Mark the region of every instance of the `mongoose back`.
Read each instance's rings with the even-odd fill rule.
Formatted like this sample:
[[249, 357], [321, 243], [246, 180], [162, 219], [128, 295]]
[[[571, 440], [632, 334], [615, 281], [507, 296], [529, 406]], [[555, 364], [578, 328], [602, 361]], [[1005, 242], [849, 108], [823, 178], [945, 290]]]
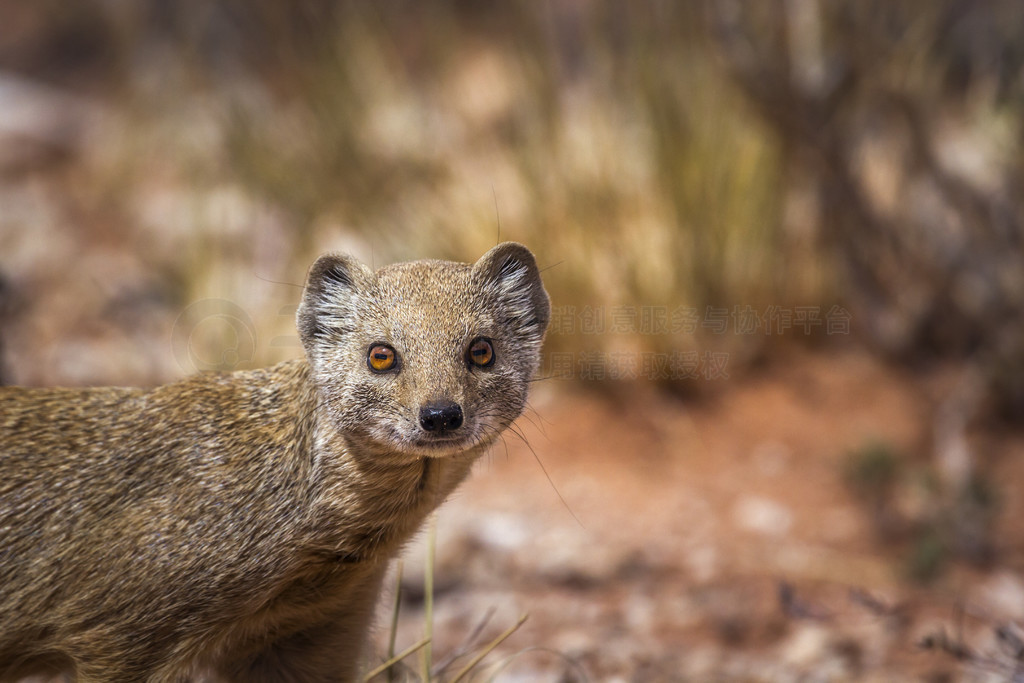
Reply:
[[551, 308], [532, 254], [522, 245], [504, 242], [472, 265], [441, 261], [404, 262], [373, 271], [347, 255], [327, 254], [311, 266], [296, 321], [306, 357], [256, 371], [201, 374], [156, 389], [0, 389], [0, 681], [31, 674], [70, 671], [82, 682], [163, 681], [349, 681], [357, 675], [375, 603], [389, 559], [467, 475], [474, 461], [524, 409], [529, 381], [536, 370]]

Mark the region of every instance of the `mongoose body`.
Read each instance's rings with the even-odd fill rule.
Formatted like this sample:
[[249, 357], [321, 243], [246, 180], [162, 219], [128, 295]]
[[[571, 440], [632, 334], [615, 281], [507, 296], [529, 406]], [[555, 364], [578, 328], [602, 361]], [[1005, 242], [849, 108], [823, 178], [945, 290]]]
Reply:
[[297, 321], [306, 357], [261, 370], [195, 376], [157, 389], [0, 389], [0, 681], [38, 672], [73, 671], [80, 681], [348, 681], [357, 675], [376, 600], [389, 559], [466, 476], [475, 460], [523, 410], [529, 381], [536, 369], [550, 308], [533, 256], [522, 246], [506, 242], [472, 265], [428, 260], [395, 265], [373, 272], [345, 255], [322, 256], [310, 270]]

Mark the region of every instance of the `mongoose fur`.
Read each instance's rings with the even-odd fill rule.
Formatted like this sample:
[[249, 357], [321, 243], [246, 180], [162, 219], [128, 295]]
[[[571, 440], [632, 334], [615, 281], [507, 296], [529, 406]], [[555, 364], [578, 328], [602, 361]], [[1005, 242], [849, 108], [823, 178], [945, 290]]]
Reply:
[[522, 245], [504, 242], [472, 265], [440, 261], [404, 262], [373, 271], [347, 255], [327, 254], [311, 266], [296, 322], [306, 357], [261, 370], [200, 375], [150, 390], [121, 388], [53, 389], [0, 388], [0, 681], [42, 672], [70, 671], [82, 682], [162, 681], [349, 681], [357, 675], [376, 599], [389, 559], [466, 476], [475, 460], [523, 410], [551, 311], [533, 255]]

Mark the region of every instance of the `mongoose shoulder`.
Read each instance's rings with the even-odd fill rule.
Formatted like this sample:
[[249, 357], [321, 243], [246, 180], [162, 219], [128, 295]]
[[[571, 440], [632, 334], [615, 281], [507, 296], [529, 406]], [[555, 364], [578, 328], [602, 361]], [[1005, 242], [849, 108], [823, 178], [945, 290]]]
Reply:
[[0, 389], [0, 681], [40, 671], [74, 671], [79, 681], [345, 681], [356, 677], [379, 588], [389, 561], [429, 514], [467, 475], [473, 462], [523, 410], [551, 310], [533, 255], [522, 245], [504, 242], [472, 265], [440, 261], [404, 262], [373, 271], [346, 255], [322, 256], [310, 269], [296, 322], [306, 357], [261, 370], [197, 375], [156, 389]]

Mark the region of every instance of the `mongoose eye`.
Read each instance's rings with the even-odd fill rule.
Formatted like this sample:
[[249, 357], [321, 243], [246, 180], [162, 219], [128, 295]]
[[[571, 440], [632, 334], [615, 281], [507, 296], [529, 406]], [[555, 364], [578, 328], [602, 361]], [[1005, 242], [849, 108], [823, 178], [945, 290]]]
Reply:
[[392, 347], [382, 344], [376, 344], [370, 348], [367, 360], [368, 367], [375, 372], [385, 372], [394, 368], [397, 362], [397, 355]]
[[470, 345], [467, 351], [467, 358], [470, 363], [479, 367], [489, 367], [494, 363], [495, 357], [493, 346], [489, 340], [484, 338], [476, 338]]

